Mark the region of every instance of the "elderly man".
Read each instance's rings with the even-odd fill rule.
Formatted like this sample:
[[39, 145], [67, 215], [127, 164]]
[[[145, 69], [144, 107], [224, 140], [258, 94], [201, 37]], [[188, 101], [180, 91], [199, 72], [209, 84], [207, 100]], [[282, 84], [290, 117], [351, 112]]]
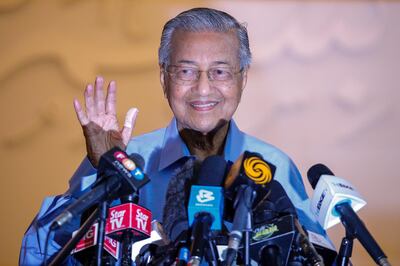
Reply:
[[[269, 162], [276, 166], [275, 177], [283, 186], [297, 209], [300, 222], [309, 230], [327, 237], [325, 233], [309, 212], [309, 203], [300, 174], [295, 166], [283, 152], [272, 146], [240, 131], [232, 119], [246, 84], [251, 57], [247, 32], [244, 26], [240, 24], [231, 16], [221, 11], [205, 8], [196, 8], [184, 12], [167, 22], [163, 29], [159, 51], [160, 79], [164, 94], [175, 116], [167, 127], [130, 139], [138, 111], [134, 108], [128, 111], [125, 122], [122, 128], [118, 125], [116, 114], [116, 85], [114, 81], [109, 82], [106, 96], [103, 91], [104, 81], [102, 77], [97, 77], [94, 84], [87, 85], [84, 95], [86, 109], [83, 109], [78, 101], [74, 99], [74, 107], [85, 136], [88, 155], [71, 179], [69, 190], [62, 196], [46, 198], [37, 216], [29, 228], [23, 240], [20, 258], [20, 264], [38, 264], [42, 262], [46, 235], [50, 222], [72, 201], [88, 190], [96, 177], [96, 168], [101, 155], [115, 145], [125, 149], [128, 154], [139, 153], [146, 162], [144, 170], [151, 178], [151, 182], [140, 190], [140, 204], [152, 210], [154, 219], [162, 222], [166, 191], [170, 177], [184, 164], [184, 158], [192, 157], [200, 161], [211, 155], [222, 155], [227, 160], [234, 161], [246, 150], [258, 152]], [[78, 216], [74, 225], [57, 233], [50, 241], [48, 252], [49, 256], [54, 255], [71, 236], [71, 231], [76, 229], [80, 221]]]

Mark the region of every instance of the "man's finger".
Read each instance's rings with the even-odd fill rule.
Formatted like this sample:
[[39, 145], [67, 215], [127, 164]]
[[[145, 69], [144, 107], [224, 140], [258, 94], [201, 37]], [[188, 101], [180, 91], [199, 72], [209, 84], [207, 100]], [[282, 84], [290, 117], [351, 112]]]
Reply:
[[84, 126], [88, 124], [89, 123], [89, 119], [88, 119], [86, 114], [83, 110], [78, 100], [76, 99], [74, 99], [73, 104], [74, 104], [74, 108], [78, 119], [81, 125]]
[[92, 84], [88, 84], [86, 87], [84, 94], [85, 100], [86, 112], [89, 119], [92, 118], [96, 117], [97, 114], [96, 109], [94, 102], [94, 91], [93, 86]]
[[122, 130], [122, 139], [124, 144], [127, 145], [131, 137], [133, 129], [134, 128], [138, 112], [138, 109], [136, 108], [132, 108], [128, 110], [125, 120], [123, 129]]
[[95, 105], [98, 115], [105, 114], [105, 103], [104, 94], [103, 90], [104, 80], [102, 77], [98, 76], [95, 81], [95, 94], [94, 99]]
[[117, 90], [115, 81], [111, 81], [108, 86], [107, 92], [106, 105], [106, 113], [110, 115], [116, 115], [116, 90]]

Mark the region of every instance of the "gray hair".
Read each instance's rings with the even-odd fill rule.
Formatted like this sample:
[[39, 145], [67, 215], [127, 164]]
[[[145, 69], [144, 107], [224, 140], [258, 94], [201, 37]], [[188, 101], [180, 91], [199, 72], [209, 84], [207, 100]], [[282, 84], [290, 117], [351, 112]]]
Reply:
[[219, 32], [227, 32], [233, 29], [236, 31], [239, 42], [239, 60], [241, 69], [248, 68], [251, 62], [251, 54], [249, 46], [249, 41], [246, 27], [238, 22], [234, 17], [222, 11], [208, 8], [195, 8], [188, 10], [181, 13], [167, 22], [163, 29], [159, 51], [159, 64], [165, 66], [169, 65], [170, 61], [171, 43], [173, 32], [179, 29], [192, 32], [212, 31]]

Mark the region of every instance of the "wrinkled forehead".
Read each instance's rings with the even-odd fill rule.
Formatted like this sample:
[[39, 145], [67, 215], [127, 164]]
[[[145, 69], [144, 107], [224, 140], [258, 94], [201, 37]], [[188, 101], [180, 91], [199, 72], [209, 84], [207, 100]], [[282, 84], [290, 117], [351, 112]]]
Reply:
[[231, 67], [236, 67], [240, 65], [239, 52], [239, 42], [235, 31], [231, 30], [226, 32], [216, 31], [194, 31], [178, 30], [173, 33], [171, 41], [170, 60], [170, 64], [177, 64], [183, 62], [201, 66], [210, 66], [218, 64], [224, 64]]

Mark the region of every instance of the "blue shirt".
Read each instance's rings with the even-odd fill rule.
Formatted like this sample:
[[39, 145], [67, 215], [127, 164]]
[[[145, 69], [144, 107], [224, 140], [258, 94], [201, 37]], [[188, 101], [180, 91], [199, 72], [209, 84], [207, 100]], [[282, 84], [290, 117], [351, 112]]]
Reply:
[[[181, 138], [177, 129], [176, 121], [174, 118], [167, 127], [133, 138], [129, 143], [126, 150], [128, 154], [139, 153], [145, 160], [144, 172], [150, 177], [151, 181], [140, 190], [140, 204], [152, 210], [153, 218], [161, 222], [167, 186], [170, 178], [182, 164], [182, 158], [190, 156], [189, 150]], [[240, 131], [232, 119], [228, 132], [223, 153], [224, 158], [233, 162], [246, 150], [259, 153], [270, 163], [277, 167], [273, 178], [281, 183], [297, 210], [300, 222], [308, 230], [321, 235], [329, 242], [325, 232], [310, 212], [309, 208], [310, 202], [307, 196], [301, 176], [297, 168], [288, 156], [275, 147]], [[64, 195], [45, 198], [37, 215], [25, 234], [22, 243], [20, 255], [20, 265], [38, 265], [42, 263], [46, 235], [52, 220], [67, 206], [87, 190], [96, 178], [96, 170], [86, 158], [85, 158], [70, 180], [68, 190]], [[79, 227], [80, 218], [70, 225], [70, 226], [57, 233], [50, 241], [48, 249], [48, 256], [54, 255], [71, 236], [71, 232]]]

